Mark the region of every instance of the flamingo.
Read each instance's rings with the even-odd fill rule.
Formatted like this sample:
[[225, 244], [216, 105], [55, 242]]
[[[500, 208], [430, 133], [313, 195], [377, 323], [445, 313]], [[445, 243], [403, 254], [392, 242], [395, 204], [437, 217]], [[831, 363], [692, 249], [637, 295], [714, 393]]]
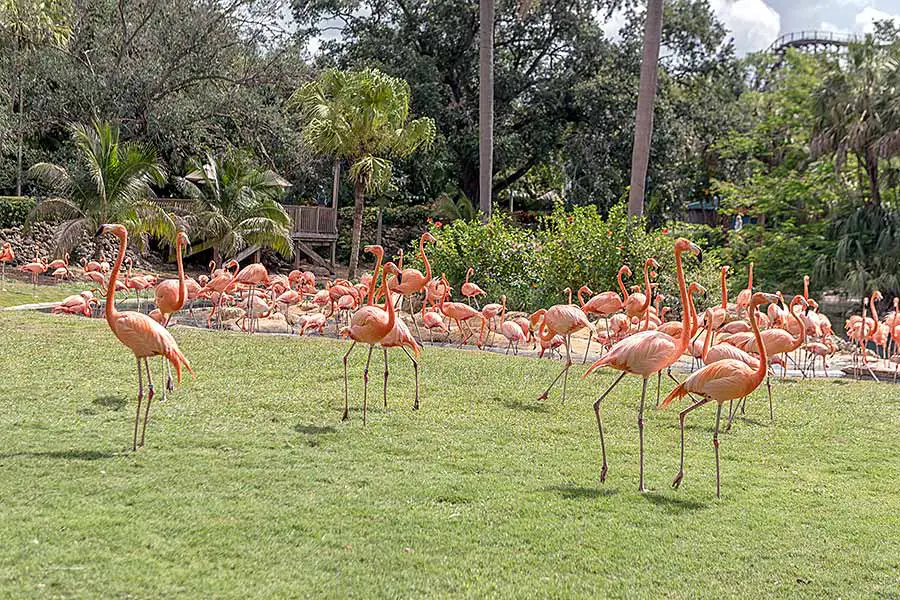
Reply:
[[588, 319], [582, 309], [572, 303], [572, 290], [568, 288], [563, 292], [568, 294], [569, 300], [568, 304], [561, 304], [552, 306], [544, 313], [542, 321], [538, 331], [538, 337], [544, 342], [550, 342], [558, 335], [564, 337], [566, 352], [566, 361], [562, 370], [537, 399], [542, 400], [547, 399], [549, 392], [560, 378], [563, 378], [562, 400], [565, 401], [567, 386], [567, 374], [572, 364], [571, 355], [571, 335], [584, 328], [590, 329], [589, 335], [596, 335], [596, 328]]
[[141, 360], [146, 371], [149, 389], [145, 410], [140, 445], [144, 445], [146, 426], [154, 391], [148, 359], [154, 356], [164, 356], [175, 368], [178, 381], [181, 381], [181, 369], [183, 365], [193, 376], [193, 371], [187, 359], [180, 350], [171, 333], [147, 315], [132, 311], [119, 312], [114, 305], [115, 286], [125, 255], [128, 237], [127, 229], [121, 224], [103, 224], [97, 232], [97, 237], [107, 233], [116, 236], [119, 242], [118, 255], [111, 273], [106, 294], [105, 316], [110, 328], [118, 339], [133, 352], [137, 363], [138, 381], [138, 399], [134, 430], [133, 450], [138, 449], [137, 435], [143, 391], [143, 383], [141, 369]]
[[423, 322], [424, 327], [429, 330], [430, 338], [431, 342], [433, 342], [433, 332], [435, 329], [444, 333], [450, 333], [441, 315], [435, 308], [424, 313]]
[[140, 292], [151, 287], [150, 283], [145, 277], [139, 276], [132, 276], [133, 259], [129, 257], [125, 262], [127, 263], [128, 267], [125, 279], [125, 284], [126, 288], [134, 290], [137, 300], [138, 311], [140, 311], [140, 303], [141, 299]]
[[84, 273], [95, 272], [100, 272], [100, 263], [94, 260], [88, 261], [85, 257], [81, 262]]
[[[456, 302], [447, 302], [442, 295], [437, 308], [446, 316], [456, 323], [461, 338], [460, 347], [467, 342], [474, 333], [470, 328], [470, 333], [463, 338], [462, 322], [466, 322], [474, 318], [479, 318], [482, 322], [482, 330], [484, 325], [484, 316], [479, 311], [467, 304]], [[445, 288], [449, 289], [449, 285], [443, 275]], [[477, 346], [481, 347], [482, 341], [480, 337]]]
[[432, 273], [431, 266], [425, 251], [425, 242], [431, 242], [436, 243], [437, 241], [430, 233], [426, 232], [420, 237], [419, 244], [419, 253], [425, 266], [425, 275], [413, 268], [402, 269], [398, 282], [393, 291], [401, 296], [401, 304], [400, 309], [402, 312], [402, 306], [403, 298], [408, 299], [409, 309], [409, 313], [418, 332], [418, 327], [413, 310], [412, 300], [412, 296], [423, 291], [432, 279]]
[[[207, 327], [210, 327], [212, 318], [219, 308], [219, 313], [218, 320], [221, 327], [221, 311], [220, 307], [223, 300], [225, 292], [231, 289], [234, 278], [234, 274], [238, 272], [240, 268], [238, 263], [234, 260], [230, 260], [219, 270], [214, 270], [211, 278], [200, 292], [215, 298], [207, 320]], [[230, 272], [231, 267], [235, 269], [234, 273]], [[216, 263], [212, 262], [210, 266], [214, 267]]]
[[18, 268], [22, 271], [30, 274], [33, 286], [33, 290], [36, 290], [36, 286], [38, 275], [46, 272], [48, 268], [46, 263], [46, 259], [42, 258], [41, 259], [26, 263]]
[[519, 324], [513, 320], [506, 320], [506, 303], [507, 299], [504, 294], [501, 298], [501, 310], [499, 319], [500, 323], [499, 328], [501, 333], [508, 341], [506, 352], [507, 356], [511, 347], [515, 348], [513, 353], [517, 355], [519, 343], [527, 343], [528, 339], [527, 335]]
[[388, 262], [384, 267], [384, 274], [382, 288], [385, 298], [384, 308], [373, 305], [366, 305], [354, 313], [350, 325], [341, 331], [341, 335], [352, 338], [353, 342], [343, 358], [344, 370], [344, 396], [345, 404], [342, 420], [349, 420], [349, 415], [348, 368], [347, 363], [350, 355], [358, 342], [369, 345], [368, 355], [364, 371], [363, 424], [366, 424], [368, 371], [374, 346], [390, 333], [396, 321], [395, 309], [391, 300], [391, 293], [388, 281], [388, 274], [398, 275], [399, 270], [394, 263]]
[[711, 401], [717, 402], [716, 421], [713, 436], [716, 461], [716, 496], [720, 498], [720, 468], [718, 435], [723, 404], [747, 396], [761, 384], [768, 371], [768, 356], [755, 317], [757, 307], [761, 304], [779, 301], [776, 295], [760, 293], [751, 296], [748, 307], [751, 325], [760, 351], [758, 365], [755, 370], [742, 361], [730, 359], [719, 361], [706, 366], [692, 374], [663, 400], [662, 408], [668, 407], [673, 400], [682, 398], [689, 393], [696, 393], [702, 398], [679, 413], [681, 436], [681, 446], [680, 469], [672, 484], [677, 489], [684, 476], [684, 423], [688, 413]]
[[15, 254], [9, 242], [4, 242], [0, 250], [0, 284], [5, 285], [5, 276], [6, 264], [15, 260]]
[[831, 356], [837, 350], [831, 340], [826, 338], [825, 343], [815, 342], [806, 344], [802, 347], [807, 353], [808, 358], [807, 367], [812, 367], [812, 377], [815, 378], [815, 362], [818, 357], [822, 357], [822, 365], [825, 377], [828, 377], [827, 370], [826, 358]]
[[81, 314], [86, 317], [91, 317], [91, 304], [95, 299], [92, 291], [83, 291], [78, 294], [68, 296], [51, 309], [51, 313], [76, 314]]
[[608, 468], [600, 409], [601, 402], [618, 384], [625, 375], [630, 373], [640, 375], [643, 380], [641, 400], [638, 409], [639, 451], [639, 491], [645, 491], [644, 485], [643, 414], [648, 378], [652, 375], [670, 367], [687, 350], [691, 336], [691, 316], [687, 288], [685, 282], [681, 254], [688, 250], [702, 260], [702, 250], [695, 244], [683, 238], [679, 238], [674, 244], [674, 252], [682, 313], [682, 328], [680, 337], [676, 339], [658, 330], [639, 332], [617, 343], [602, 357], [589, 368], [583, 377], [586, 377], [597, 368], [607, 366], [622, 371], [612, 384], [593, 404], [599, 430], [603, 463], [600, 476], [601, 483], [605, 481]]
[[[269, 279], [266, 268], [261, 263], [253, 263], [241, 269], [235, 274], [231, 286], [233, 288], [242, 285], [249, 288], [249, 298], [248, 307], [257, 307], [253, 302], [254, 292], [257, 285], [268, 285]], [[254, 323], [256, 322], [251, 313], [251, 318], [249, 332], [255, 331]]]
[[477, 296], [482, 295], [486, 295], [486, 292], [473, 282], [469, 282], [470, 275], [474, 273], [474, 267], [469, 267], [466, 272], [465, 282], [463, 284], [460, 289], [461, 294], [466, 297], [470, 304], [473, 299], [475, 301], [476, 307], [480, 308], [478, 303]]
[[178, 275], [178, 279], [167, 279], [156, 285], [154, 303], [164, 317], [166, 326], [174, 314], [181, 310], [187, 297], [187, 283], [183, 268], [182, 255], [185, 247], [190, 247], [190, 240], [185, 232], [179, 231], [175, 239], [176, 251], [176, 259]]
[[[581, 302], [583, 311], [589, 316], [595, 315], [606, 320], [607, 338], [612, 338], [609, 328], [609, 317], [618, 312], [623, 310], [625, 302], [629, 296], [622, 280], [623, 275], [632, 276], [632, 272], [626, 264], [618, 269], [616, 278], [622, 293], [621, 298], [616, 291], [606, 291], [592, 297], [586, 302]], [[590, 346], [591, 338], [589, 338], [585, 353], [583, 360], [583, 365], [586, 361]], [[579, 301], [581, 301], [581, 291], [583, 290], [590, 294], [594, 293], [585, 286], [579, 290]]]
[[745, 289], [741, 290], [736, 299], [736, 308], [739, 317], [742, 309], [746, 310], [749, 305], [752, 293], [753, 281], [753, 273], [754, 263], [750, 262], [749, 266], [748, 283], [747, 287]]
[[300, 317], [300, 326], [299, 335], [303, 335], [308, 330], [317, 330], [320, 335], [324, 335], [324, 328], [327, 322], [327, 320], [324, 314], [319, 312], [317, 312]]
[[721, 290], [721, 303], [719, 307], [711, 308], [711, 321], [710, 326], [715, 329], [718, 329], [726, 323], [728, 315], [727, 307], [728, 297], [727, 283], [726, 281], [728, 266], [721, 266], [720, 284]]

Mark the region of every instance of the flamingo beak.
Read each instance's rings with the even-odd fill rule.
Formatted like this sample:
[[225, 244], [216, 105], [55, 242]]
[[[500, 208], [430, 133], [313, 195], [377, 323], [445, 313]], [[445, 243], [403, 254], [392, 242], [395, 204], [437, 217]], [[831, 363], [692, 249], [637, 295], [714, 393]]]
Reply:
[[107, 226], [106, 224], [101, 224], [94, 236], [96, 238], [98, 238], [104, 233]]
[[690, 245], [691, 252], [695, 254], [697, 256], [699, 264], [700, 263], [702, 263], [703, 256], [702, 253], [702, 249], [697, 245], [691, 242]]

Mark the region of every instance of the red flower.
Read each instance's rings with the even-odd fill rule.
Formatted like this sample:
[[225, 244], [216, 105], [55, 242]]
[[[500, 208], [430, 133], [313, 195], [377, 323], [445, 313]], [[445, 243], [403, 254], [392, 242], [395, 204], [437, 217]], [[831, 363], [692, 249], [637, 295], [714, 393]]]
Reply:
[[616, 246], [617, 250], [621, 251], [625, 248], [622, 246]]
[[440, 221], [436, 221], [433, 223], [436, 228], [440, 228], [442, 227], [442, 223]]
[[574, 219], [571, 215], [567, 217], [567, 220], [569, 224], [573, 223]]
[[608, 229], [607, 232], [606, 231], [608, 237], [611, 237], [612, 235], [612, 231]]
[[427, 220], [428, 223], [433, 223], [433, 219], [432, 217], [428, 217]]
[[668, 228], [664, 228], [661, 230], [664, 235], [668, 234], [669, 231]]

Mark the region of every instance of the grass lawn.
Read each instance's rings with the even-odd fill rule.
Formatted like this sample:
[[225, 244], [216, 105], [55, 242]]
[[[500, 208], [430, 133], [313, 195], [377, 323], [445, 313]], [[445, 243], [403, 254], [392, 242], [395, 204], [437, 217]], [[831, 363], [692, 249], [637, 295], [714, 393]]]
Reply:
[[97, 285], [89, 282], [68, 281], [55, 285], [46, 285], [40, 284], [34, 288], [30, 282], [22, 281], [15, 279], [9, 279], [9, 273], [6, 281], [0, 285], [0, 308], [25, 304], [59, 301], [69, 295], [93, 288]]
[[[610, 471], [606, 484], [599, 486], [599, 442], [591, 402], [613, 378], [608, 372], [572, 384], [566, 404], [554, 393], [546, 403], [534, 400], [561, 363], [426, 347], [423, 363], [423, 410], [412, 413], [412, 375], [403, 355], [392, 354], [390, 408], [380, 407], [381, 366], [374, 358], [369, 423], [362, 428], [359, 410], [340, 423], [343, 342], [312, 338], [265, 337], [175, 329], [174, 334], [199, 375], [151, 410], [146, 449], [130, 453], [136, 387], [134, 361], [100, 320], [0, 312], [0, 597], [162, 598], [385, 597], [588, 597], [899, 598], [900, 594], [900, 397], [892, 385], [833, 381], [776, 383], [776, 425], [770, 426], [763, 393], [748, 401], [748, 417], [722, 438], [723, 498], [716, 501], [712, 444], [713, 406], [699, 409], [688, 418], [686, 477], [679, 491], [669, 488], [678, 466], [677, 409], [647, 415], [647, 494], [638, 494], [636, 407], [640, 381], [628, 377], [605, 405]], [[360, 406], [363, 350], [352, 357], [351, 401]]]

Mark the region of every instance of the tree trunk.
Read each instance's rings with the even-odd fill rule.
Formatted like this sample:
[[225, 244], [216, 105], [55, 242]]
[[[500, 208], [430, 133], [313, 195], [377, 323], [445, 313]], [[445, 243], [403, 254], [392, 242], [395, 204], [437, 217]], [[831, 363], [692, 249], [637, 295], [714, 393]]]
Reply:
[[382, 243], [382, 230], [383, 216], [383, 206], [379, 205], [378, 208], [377, 223], [376, 244], [380, 246]]
[[362, 180], [355, 182], [354, 193], [354, 197], [355, 201], [354, 208], [351, 245], [350, 260], [348, 274], [348, 278], [352, 280], [356, 277], [358, 265], [360, 242], [363, 217], [364, 201], [364, 186]]
[[868, 187], [869, 187], [871, 203], [879, 207], [881, 201], [880, 194], [878, 170], [878, 158], [874, 150], [867, 150], [865, 158], [865, 167], [868, 178]]
[[636, 113], [631, 179], [628, 211], [629, 217], [642, 217], [645, 191], [645, 184], [648, 166], [652, 134], [654, 108], [657, 84], [659, 52], [661, 37], [663, 6], [663, 0], [648, 0], [647, 14], [645, 27], [638, 99]]
[[337, 210], [338, 206], [338, 201], [340, 181], [340, 158], [335, 158], [333, 169], [333, 182], [332, 205], [333, 210]]
[[493, 160], [493, 127], [494, 93], [493, 58], [493, 36], [495, 9], [494, 0], [480, 0], [480, 53], [479, 76], [479, 202], [483, 222], [487, 222], [491, 216]]
[[217, 268], [222, 268], [221, 259], [221, 255], [220, 251], [219, 246], [215, 245], [212, 248], [212, 259], [216, 264]]

